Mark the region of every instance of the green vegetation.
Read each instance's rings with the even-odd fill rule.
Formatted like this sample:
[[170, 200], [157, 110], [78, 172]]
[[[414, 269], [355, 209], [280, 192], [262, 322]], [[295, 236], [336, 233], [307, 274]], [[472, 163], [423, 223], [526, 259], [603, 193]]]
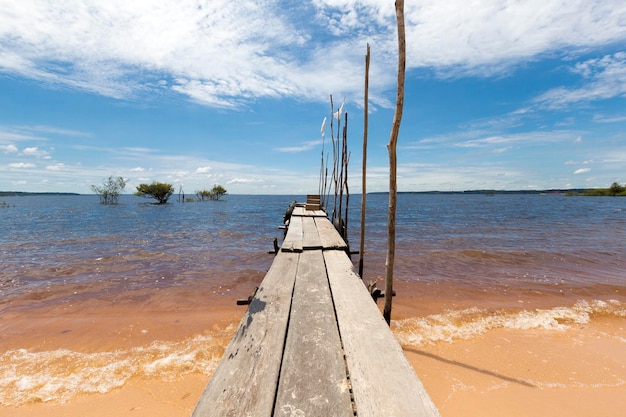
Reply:
[[206, 199], [215, 200], [219, 200], [223, 195], [227, 194], [227, 190], [220, 185], [214, 185], [212, 189], [210, 190], [205, 189], [196, 191], [197, 196], [199, 201], [203, 201]]
[[135, 195], [144, 197], [149, 198], [153, 198], [157, 200], [158, 204], [165, 204], [174, 192], [174, 188], [171, 184], [156, 182], [156, 181], [149, 184], [141, 184], [135, 188], [137, 188]]
[[608, 188], [588, 189], [583, 192], [583, 196], [626, 196], [626, 186], [623, 186], [616, 182], [615, 182]]
[[109, 205], [113, 205], [118, 203], [119, 196], [124, 189], [126, 185], [126, 181], [123, 177], [119, 177], [109, 176], [107, 180], [100, 186], [92, 185], [91, 187], [92, 191], [98, 195], [100, 199], [101, 204]]

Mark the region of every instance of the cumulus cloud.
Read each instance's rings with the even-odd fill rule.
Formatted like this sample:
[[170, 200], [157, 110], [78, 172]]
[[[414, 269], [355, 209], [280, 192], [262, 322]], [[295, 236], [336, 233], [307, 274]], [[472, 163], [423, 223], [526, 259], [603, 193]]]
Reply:
[[22, 154], [26, 156], [31, 156], [41, 158], [49, 158], [49, 153], [46, 151], [42, 150], [37, 147], [28, 147], [23, 149]]
[[36, 166], [35, 164], [29, 163], [25, 163], [21, 162], [19, 163], [11, 163], [7, 165], [12, 168], [35, 168]]
[[137, 167], [130, 169], [130, 172], [143, 172], [146, 170], [142, 167]]
[[575, 176], [576, 175], [583, 174], [587, 173], [591, 171], [591, 168], [581, 168], [574, 171]]
[[199, 167], [196, 169], [196, 173], [201, 174], [205, 174], [210, 172], [211, 171], [211, 167], [207, 166], [203, 167]]
[[[287, 8], [281, 0], [256, 1], [198, 0], [112, 0], [106, 1], [86, 0], [78, 5], [70, 0], [47, 2], [35, 0], [5, 3], [0, 11], [0, 71], [56, 85], [61, 85], [118, 98], [128, 98], [152, 90], [176, 92], [213, 107], [236, 108], [262, 97], [287, 97], [325, 101], [328, 91], [360, 96], [364, 44], [369, 41], [377, 52], [371, 66], [371, 101], [388, 106], [384, 92], [393, 86], [396, 48], [393, 2], [385, 0], [313, 0], [290, 3]], [[619, 0], [532, 0], [513, 2], [482, 0], [478, 7], [463, 0], [436, 1], [417, 0], [406, 4], [408, 68], [429, 67], [446, 76], [487, 75], [505, 71], [516, 64], [556, 50], [572, 50], [616, 42], [626, 38], [626, 3]], [[593, 78], [599, 67], [609, 69], [609, 62], [589, 62], [576, 68], [584, 76]], [[570, 97], [594, 94], [584, 91], [568, 91]], [[617, 66], [623, 58], [613, 56]]]
[[18, 152], [19, 151], [17, 147], [15, 145], [11, 144], [7, 145], [0, 145], [0, 150], [7, 154], [13, 154]]

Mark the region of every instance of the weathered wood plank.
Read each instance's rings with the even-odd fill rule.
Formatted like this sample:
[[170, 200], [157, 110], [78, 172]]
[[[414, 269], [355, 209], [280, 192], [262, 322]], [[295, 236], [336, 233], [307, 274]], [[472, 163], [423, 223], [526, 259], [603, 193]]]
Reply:
[[274, 416], [304, 416], [353, 417], [348, 381], [332, 302], [321, 249], [302, 252], [300, 257], [293, 296], [291, 313], [278, 390]]
[[357, 410], [358, 417], [426, 417], [441, 416], [404, 354], [360, 278], [354, 273], [352, 263], [343, 251], [323, 251], [345, 354]]
[[328, 219], [324, 217], [325, 218], [315, 218], [315, 221], [322, 245], [324, 249], [346, 249], [347, 245], [346, 243]]
[[291, 298], [297, 269], [299, 253], [282, 253], [277, 255], [271, 267], [260, 286], [214, 374], [204, 391], [191, 417], [238, 417], [243, 416], [256, 417], [270, 417], [273, 408], [291, 303]]
[[286, 235], [284, 239], [283, 243], [281, 247], [281, 251], [286, 252], [301, 252], [303, 248], [302, 245], [303, 235], [303, 231], [302, 227], [303, 217], [292, 216], [290, 220]]
[[322, 249], [322, 243], [313, 217], [302, 217], [302, 231], [303, 235], [302, 240], [302, 246], [303, 250], [318, 249]]
[[297, 207], [293, 210], [292, 216], [298, 216], [319, 217], [323, 217], [327, 218], [328, 217], [327, 213], [322, 210], [309, 210], [304, 207], [300, 208], [301, 210]]
[[292, 216], [303, 216], [305, 213], [305, 207], [303, 206], [296, 206], [293, 211], [292, 214]]

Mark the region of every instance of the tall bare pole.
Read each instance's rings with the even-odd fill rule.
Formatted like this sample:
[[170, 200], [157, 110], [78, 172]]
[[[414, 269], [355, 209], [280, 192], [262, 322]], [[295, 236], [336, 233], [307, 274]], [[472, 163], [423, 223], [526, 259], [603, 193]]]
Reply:
[[383, 315], [389, 325], [391, 321], [392, 298], [393, 292], [393, 272], [395, 253], [395, 229], [397, 194], [397, 185], [396, 181], [397, 173], [397, 166], [396, 151], [398, 135], [402, 117], [404, 100], [404, 90], [406, 59], [406, 49], [404, 15], [404, 0], [396, 0], [395, 5], [397, 21], [398, 37], [398, 72], [396, 102], [395, 110], [388, 148], [390, 163], [389, 194], [388, 221], [388, 241], [387, 254], [385, 268], [385, 299]]
[[364, 257], [365, 223], [366, 205], [366, 175], [367, 153], [368, 127], [368, 96], [369, 76], [370, 54], [370, 46], [368, 42], [365, 60], [365, 73], [364, 96], [364, 127], [363, 146], [362, 169], [362, 190], [361, 207], [360, 230], [359, 266], [359, 276], [363, 279]]

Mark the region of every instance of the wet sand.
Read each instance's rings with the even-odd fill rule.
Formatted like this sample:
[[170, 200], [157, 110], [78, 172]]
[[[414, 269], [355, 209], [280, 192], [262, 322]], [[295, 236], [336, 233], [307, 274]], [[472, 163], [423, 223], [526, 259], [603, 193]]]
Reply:
[[[169, 347], [168, 360], [182, 349], [176, 342], [187, 346], [198, 337], [211, 336], [205, 346], [215, 358], [208, 358], [202, 371], [170, 364], [165, 376], [139, 372], [128, 377], [121, 386], [108, 389], [105, 393], [79, 393], [64, 400], [32, 399], [18, 406], [0, 406], [0, 415], [89, 417], [108, 416], [189, 416], [210, 377], [209, 367], [216, 363], [246, 308], [235, 306], [234, 299], [247, 296], [249, 288], [243, 286], [223, 294], [205, 294], [174, 289], [158, 293], [137, 293], [118, 300], [106, 299], [82, 300], [70, 305], [36, 308], [34, 304], [3, 309], [0, 353], [22, 348], [35, 353], [63, 350], [93, 354], [118, 351], [122, 354], [151, 355], [150, 350], [135, 352], [134, 348], [144, 348], [157, 341]], [[465, 339], [424, 341], [418, 344], [404, 345], [405, 353], [439, 409], [443, 417], [478, 416], [621, 416], [626, 406], [626, 316], [597, 314], [587, 323], [569, 323], [566, 329], [518, 329], [507, 327], [494, 327]], [[417, 317], [441, 314], [448, 310], [460, 310], [477, 303], [458, 294], [443, 299], [437, 290], [409, 288], [400, 282], [394, 306], [394, 315], [399, 324]], [[535, 308], [533, 300], [516, 300], [530, 309]], [[551, 300], [556, 305], [571, 305], [572, 300]], [[403, 326], [396, 325], [394, 330], [402, 341]], [[488, 305], [502, 304], [503, 300], [494, 298]], [[541, 300], [542, 307], [549, 305], [544, 296]], [[192, 347], [195, 356], [203, 348]]]

